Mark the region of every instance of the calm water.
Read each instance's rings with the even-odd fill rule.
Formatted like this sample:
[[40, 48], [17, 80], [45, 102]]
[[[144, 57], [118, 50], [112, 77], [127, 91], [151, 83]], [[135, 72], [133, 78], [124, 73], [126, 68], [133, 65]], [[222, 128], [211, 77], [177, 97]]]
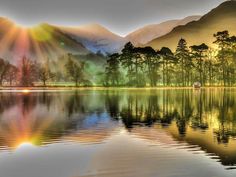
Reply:
[[91, 90], [48, 92], [16, 93], [4, 92], [0, 93], [0, 177], [86, 177], [90, 176], [103, 177], [221, 177], [236, 176], [236, 89], [209, 89], [195, 90], [189, 89], [163, 90]]

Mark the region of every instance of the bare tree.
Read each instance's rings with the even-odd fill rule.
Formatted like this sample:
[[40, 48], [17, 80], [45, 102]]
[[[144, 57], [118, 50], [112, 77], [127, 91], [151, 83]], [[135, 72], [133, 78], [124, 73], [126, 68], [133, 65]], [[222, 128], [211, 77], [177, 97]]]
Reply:
[[50, 68], [49, 68], [48, 64], [45, 63], [43, 64], [39, 67], [38, 74], [38, 76], [39, 80], [43, 82], [43, 86], [45, 87], [46, 86], [46, 82], [47, 82], [55, 77], [55, 74], [51, 72]]
[[31, 59], [25, 57], [25, 55], [22, 59], [21, 68], [20, 73], [21, 71], [21, 77], [20, 82], [22, 86], [33, 86], [33, 82], [37, 80], [37, 64], [36, 62], [31, 60]]
[[5, 61], [4, 59], [0, 59], [0, 85], [2, 86], [3, 85], [3, 81], [5, 77], [10, 66], [9, 62]]
[[6, 80], [9, 84], [11, 87], [13, 84], [13, 82], [17, 82], [17, 78], [18, 68], [16, 66], [12, 65], [10, 65], [6, 73], [5, 80], [6, 78]]

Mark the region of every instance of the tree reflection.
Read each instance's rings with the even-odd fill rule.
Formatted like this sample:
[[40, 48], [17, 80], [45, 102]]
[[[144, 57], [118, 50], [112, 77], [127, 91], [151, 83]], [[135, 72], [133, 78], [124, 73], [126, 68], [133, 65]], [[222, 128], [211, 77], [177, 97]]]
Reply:
[[122, 109], [120, 115], [122, 120], [124, 124], [127, 128], [132, 128], [132, 127], [137, 125], [142, 126], [150, 126], [157, 121], [160, 116], [159, 113], [158, 100], [158, 96], [154, 95], [150, 96], [146, 98], [143, 98], [136, 94], [132, 94], [127, 96], [127, 101], [126, 103], [122, 105]]
[[[215, 128], [214, 134], [215, 132], [218, 143], [221, 143], [226, 144], [229, 142], [229, 138], [231, 137], [235, 137], [236, 136], [235, 121], [235, 117], [232, 117], [232, 111], [235, 112], [235, 99], [232, 99], [231, 95], [228, 94], [230, 93], [226, 90], [224, 90], [223, 93], [221, 100], [221, 101], [218, 106], [219, 112], [218, 118], [219, 124], [218, 128], [216, 130]], [[235, 114], [234, 112], [233, 114]]]
[[[208, 153], [213, 153], [220, 156], [222, 164], [227, 165], [231, 165], [236, 163], [236, 154], [235, 150], [236, 126], [236, 102], [235, 104], [236, 92], [232, 89], [219, 89], [204, 89], [200, 90], [184, 89], [167, 89], [147, 90], [143, 91], [139, 90], [116, 90], [94, 91], [84, 91], [80, 90], [68, 92], [64, 92], [22, 93], [0, 93], [0, 147], [13, 147], [23, 141], [31, 141], [37, 145], [63, 140], [99, 142], [110, 136], [117, 125], [121, 122], [126, 129], [131, 133], [143, 133], [147, 129], [153, 130], [152, 134], [158, 131], [155, 127], [160, 127], [171, 135], [178, 141], [184, 141], [190, 144], [197, 145]], [[146, 135], [141, 138], [148, 138]]]

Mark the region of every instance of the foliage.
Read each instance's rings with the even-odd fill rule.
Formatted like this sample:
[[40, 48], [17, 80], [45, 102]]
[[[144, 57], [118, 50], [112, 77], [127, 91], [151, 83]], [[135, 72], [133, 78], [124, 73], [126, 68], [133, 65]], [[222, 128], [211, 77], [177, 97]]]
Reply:
[[236, 36], [230, 36], [229, 31], [221, 31], [214, 34], [215, 40], [214, 44], [218, 46], [217, 50], [210, 48], [204, 43], [188, 47], [186, 39], [181, 38], [178, 43], [175, 52], [172, 52], [168, 47], [163, 47], [159, 50], [155, 51], [152, 47], [134, 47], [132, 43], [128, 42], [119, 54], [111, 55], [111, 58], [107, 62], [106, 70], [105, 72], [107, 76], [105, 82], [106, 84], [115, 86], [119, 83], [119, 79], [125, 72], [126, 78], [125, 85], [138, 87], [141, 86], [149, 86], [154, 87], [158, 85], [167, 86], [190, 86], [195, 82], [199, 82], [204, 86], [220, 85], [227, 86], [231, 86], [235, 85], [236, 79], [236, 71], [235, 73], [236, 65]]
[[120, 57], [118, 53], [116, 53], [111, 55], [110, 55], [108, 60], [107, 61], [106, 72], [105, 70], [106, 76], [106, 81], [105, 85], [117, 85], [115, 86], [119, 85], [120, 80], [119, 76], [120, 78], [119, 63], [119, 57]]
[[[72, 81], [77, 86], [91, 86], [94, 84], [106, 86], [120, 86], [143, 87], [148, 86], [152, 87], [161, 86], [191, 86], [194, 82], [199, 82], [204, 86], [236, 86], [236, 36], [231, 36], [228, 31], [222, 31], [214, 34], [216, 49], [210, 48], [205, 44], [195, 45], [189, 47], [186, 40], [182, 38], [179, 41], [174, 52], [167, 47], [163, 47], [159, 50], [155, 50], [151, 47], [136, 47], [129, 41], [120, 52], [112, 54], [107, 57], [101, 56], [94, 54], [89, 54], [85, 57], [67, 54], [57, 60], [49, 60], [45, 63], [39, 63], [34, 60], [24, 56], [16, 66], [0, 58], [0, 86], [33, 86], [39, 81], [44, 87], [49, 81], [62, 82], [62, 86]], [[105, 67], [101, 68], [105, 62], [106, 61]]]
[[71, 54], [68, 55], [68, 60], [66, 64], [65, 65], [66, 70], [69, 77], [74, 83], [75, 81], [75, 86], [77, 87], [81, 81], [82, 82], [84, 79], [84, 69], [85, 63], [83, 62], [79, 63], [75, 61], [71, 58]]

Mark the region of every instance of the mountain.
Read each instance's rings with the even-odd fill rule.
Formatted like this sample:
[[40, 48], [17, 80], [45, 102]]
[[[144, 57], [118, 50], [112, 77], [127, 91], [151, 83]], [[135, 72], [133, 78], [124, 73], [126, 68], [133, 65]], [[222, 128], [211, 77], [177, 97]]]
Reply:
[[182, 25], [184, 25], [190, 22], [199, 20], [201, 16], [190, 16], [180, 20], [171, 20], [158, 24], [156, 24], [148, 25], [133, 32], [126, 36], [126, 39], [130, 41], [134, 44], [136, 45], [141, 44], [145, 44], [149, 42], [154, 39], [164, 35], [170, 32], [176, 27]]
[[61, 31], [77, 41], [85, 46], [91, 51], [95, 53], [100, 52], [104, 54], [109, 53], [113, 53], [121, 50], [121, 49], [127, 41], [126, 39], [111, 32], [102, 26], [98, 24], [90, 24], [86, 25], [77, 27], [58, 27]]
[[161, 37], [157, 38], [146, 44], [147, 46], [151, 46], [156, 49], [159, 49], [164, 46], [167, 47], [171, 48], [173, 50], [175, 49], [178, 42], [180, 38], [182, 38], [186, 39], [189, 45], [197, 45], [202, 43], [206, 43], [208, 45], [213, 47], [214, 45], [212, 43], [214, 40], [213, 34], [219, 31], [229, 30], [227, 31], [229, 31], [231, 35], [236, 35], [236, 1], [230, 0], [232, 1], [226, 1], [221, 4], [217, 7], [205, 15], [197, 21], [193, 22], [191, 22], [183, 26], [179, 26], [175, 28], [169, 33]]
[[68, 35], [62, 32], [60, 29], [45, 23], [44, 24], [40, 24], [34, 27], [30, 28], [26, 28], [19, 26], [15, 24], [11, 21], [4, 18], [0, 18], [0, 43], [3, 45], [0, 45], [0, 57], [4, 58], [14, 63], [19, 60], [22, 56], [26, 56], [35, 59], [40, 60], [44, 59], [49, 58], [53, 59], [66, 53], [79, 54], [87, 54], [91, 52], [82, 44], [72, 38]]

